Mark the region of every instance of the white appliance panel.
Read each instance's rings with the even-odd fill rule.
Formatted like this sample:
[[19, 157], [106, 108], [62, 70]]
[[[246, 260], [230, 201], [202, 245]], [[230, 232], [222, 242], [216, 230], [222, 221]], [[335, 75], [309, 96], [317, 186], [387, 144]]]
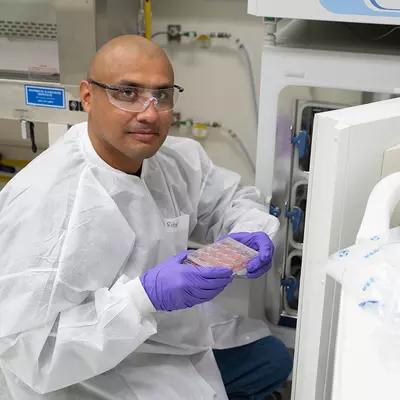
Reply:
[[318, 114], [315, 121], [308, 194], [308, 212], [306, 221], [299, 305], [299, 317], [296, 341], [295, 370], [292, 399], [301, 400], [322, 400], [323, 379], [317, 379], [320, 347], [321, 323], [324, 295], [325, 273], [324, 268], [328, 255], [354, 243], [357, 232], [362, 219], [368, 197], [372, 189], [381, 177], [385, 150], [400, 143], [400, 98], [385, 101]]
[[286, 0], [248, 0], [248, 13], [259, 16], [269, 17], [332, 21], [340, 21], [366, 23], [385, 24], [399, 25], [400, 7], [398, 0], [304, 0], [300, 1]]

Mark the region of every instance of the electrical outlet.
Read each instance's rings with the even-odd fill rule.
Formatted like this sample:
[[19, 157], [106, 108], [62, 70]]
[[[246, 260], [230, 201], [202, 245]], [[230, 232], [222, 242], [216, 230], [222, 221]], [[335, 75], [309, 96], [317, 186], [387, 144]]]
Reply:
[[177, 24], [169, 24], [171, 25], [167, 25], [167, 30], [168, 40], [169, 42], [174, 41], [180, 42], [181, 40], [181, 25]]

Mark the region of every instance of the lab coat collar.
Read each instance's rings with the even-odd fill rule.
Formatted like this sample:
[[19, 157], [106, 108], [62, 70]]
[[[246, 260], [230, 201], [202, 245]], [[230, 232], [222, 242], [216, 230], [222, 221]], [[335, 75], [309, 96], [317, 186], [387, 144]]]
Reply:
[[102, 169], [105, 169], [121, 176], [126, 176], [126, 178], [136, 181], [143, 178], [148, 170], [148, 166], [149, 160], [145, 159], [142, 164], [140, 176], [133, 175], [117, 169], [111, 166], [102, 159], [98, 154], [94, 148], [89, 136], [86, 122], [79, 125], [81, 144], [82, 150], [86, 157], [89, 162], [94, 165]]

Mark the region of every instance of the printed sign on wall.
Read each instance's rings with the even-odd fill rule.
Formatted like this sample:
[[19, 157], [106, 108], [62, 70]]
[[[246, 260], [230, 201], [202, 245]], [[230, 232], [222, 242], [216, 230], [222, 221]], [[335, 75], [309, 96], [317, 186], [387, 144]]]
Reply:
[[45, 107], [54, 108], [65, 108], [65, 92], [64, 88], [49, 87], [43, 86], [29, 85], [25, 85], [25, 101], [26, 105]]

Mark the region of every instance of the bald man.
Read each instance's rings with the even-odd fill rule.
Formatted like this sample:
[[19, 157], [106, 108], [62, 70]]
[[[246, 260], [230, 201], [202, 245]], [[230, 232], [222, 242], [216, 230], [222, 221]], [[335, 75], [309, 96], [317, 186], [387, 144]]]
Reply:
[[214, 166], [199, 144], [189, 139], [167, 137], [172, 111], [183, 88], [175, 84], [173, 70], [165, 53], [152, 42], [137, 36], [121, 36], [105, 44], [94, 57], [86, 79], [80, 85], [81, 99], [89, 121], [73, 126], [64, 137], [33, 161], [10, 182], [0, 194], [0, 361], [12, 397], [19, 400], [110, 399], [116, 400], [263, 399], [282, 383], [291, 370], [291, 360], [283, 344], [271, 336], [264, 322], [238, 317], [218, 308], [212, 301], [234, 279], [230, 267], [201, 267], [185, 263], [188, 238], [209, 244], [222, 235], [227, 235], [258, 251], [258, 255], [246, 265], [247, 279], [259, 278], [270, 268], [273, 251], [272, 238], [278, 228], [277, 220], [266, 213], [254, 187], [240, 187], [238, 174]]
[[[155, 154], [166, 139], [171, 122], [172, 115], [171, 110], [159, 113], [156, 109], [158, 99], [153, 100], [151, 105], [143, 112], [138, 113], [130, 110], [129, 96], [135, 95], [129, 86], [139, 86], [156, 89], [163, 88], [170, 88], [164, 95], [173, 101], [174, 92], [179, 93], [179, 88], [174, 88], [174, 75], [172, 67], [163, 50], [153, 43], [141, 37], [135, 37], [126, 35], [110, 41], [101, 48], [92, 61], [89, 72], [87, 81], [83, 81], [80, 88], [82, 102], [85, 110], [88, 114], [88, 130], [90, 139], [98, 155], [112, 167], [130, 174], [138, 173], [144, 159], [151, 157]], [[119, 86], [126, 86], [129, 92], [124, 92], [109, 90], [98, 82], [111, 82]], [[125, 96], [127, 105], [122, 109], [112, 103], [122, 104]]]

